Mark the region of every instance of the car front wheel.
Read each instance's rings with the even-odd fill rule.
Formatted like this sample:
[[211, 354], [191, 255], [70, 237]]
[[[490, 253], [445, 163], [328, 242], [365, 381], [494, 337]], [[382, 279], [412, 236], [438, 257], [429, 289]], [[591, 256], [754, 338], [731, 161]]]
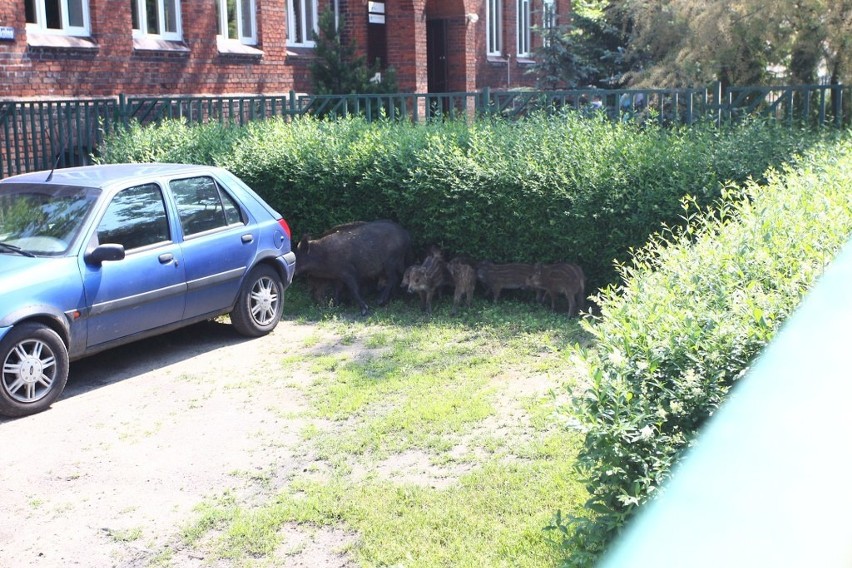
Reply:
[[63, 390], [67, 381], [69, 369], [69, 360], [66, 347], [57, 333], [48, 327], [34, 323], [25, 323], [12, 328], [0, 344], [0, 362], [2, 362], [2, 375], [0, 375], [0, 415], [18, 417], [36, 413], [45, 410], [56, 400]]
[[260, 265], [253, 269], [244, 282], [239, 294], [237, 303], [230, 315], [232, 323], [238, 332], [246, 336], [257, 337], [267, 334], [275, 328], [281, 317], [283, 311], [284, 289], [280, 276], [273, 268], [265, 265]]

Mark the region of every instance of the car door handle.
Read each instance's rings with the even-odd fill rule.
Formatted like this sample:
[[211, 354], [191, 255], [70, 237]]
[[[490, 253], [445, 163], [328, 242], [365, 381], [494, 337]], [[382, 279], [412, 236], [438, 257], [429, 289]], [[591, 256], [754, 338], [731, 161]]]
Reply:
[[250, 234], [246, 234], [241, 237], [241, 241], [246, 244], [253, 242], [253, 236]]
[[170, 253], [164, 253], [160, 255], [159, 255], [158, 259], [161, 264], [167, 264], [173, 261], [174, 259], [174, 255]]

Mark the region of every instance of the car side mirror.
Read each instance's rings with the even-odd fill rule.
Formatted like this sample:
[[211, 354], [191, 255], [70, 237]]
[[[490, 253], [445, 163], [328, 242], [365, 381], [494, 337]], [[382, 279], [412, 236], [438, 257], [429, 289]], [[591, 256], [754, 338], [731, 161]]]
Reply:
[[114, 261], [123, 260], [125, 257], [125, 250], [122, 244], [108, 244], [100, 245], [89, 251], [84, 255], [84, 260], [89, 264], [100, 266], [105, 261]]

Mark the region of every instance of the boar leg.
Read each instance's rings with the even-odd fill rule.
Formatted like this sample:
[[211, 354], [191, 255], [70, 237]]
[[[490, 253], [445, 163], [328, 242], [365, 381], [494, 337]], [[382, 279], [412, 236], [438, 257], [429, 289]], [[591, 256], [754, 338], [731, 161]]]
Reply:
[[569, 310], [568, 312], [570, 317], [577, 316], [577, 306], [574, 293], [566, 293], [567, 298], [569, 303]]
[[358, 280], [352, 273], [346, 273], [341, 276], [341, 279], [346, 286], [355, 302], [360, 306], [361, 314], [364, 317], [369, 311], [369, 307], [362, 297], [360, 293]]

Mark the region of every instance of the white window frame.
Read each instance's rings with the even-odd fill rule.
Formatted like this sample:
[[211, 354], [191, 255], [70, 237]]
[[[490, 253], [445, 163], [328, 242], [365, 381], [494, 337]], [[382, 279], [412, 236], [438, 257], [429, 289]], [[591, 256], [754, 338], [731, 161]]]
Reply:
[[[47, 28], [47, 13], [45, 0], [32, 0], [36, 22], [28, 22], [26, 25], [27, 29], [50, 34], [84, 37], [89, 36], [91, 27], [88, 0], [60, 0], [61, 20], [61, 28]], [[79, 2], [81, 14], [83, 21], [83, 26], [72, 26], [69, 21], [69, 2]]]
[[[133, 28], [133, 37], [137, 38], [142, 37], [151, 37], [160, 38], [164, 40], [178, 41], [182, 41], [182, 27], [181, 4], [181, 0], [136, 0], [137, 16], [139, 28]], [[148, 2], [155, 2], [158, 10], [158, 20], [160, 23], [160, 28], [157, 33], [148, 33], [147, 13], [146, 6]], [[166, 3], [175, 6], [175, 23], [176, 31], [172, 32], [165, 30], [166, 14]]]
[[[219, 36], [226, 40], [238, 41], [243, 44], [248, 45], [257, 45], [256, 3], [256, 0], [234, 0], [235, 4], [235, 21], [237, 33], [237, 37], [229, 37], [229, 23], [228, 0], [216, 0], [219, 9], [218, 13], [219, 17]], [[247, 35], [243, 34], [246, 23], [250, 28], [250, 33]], [[249, 13], [244, 13], [247, 6]]]
[[529, 57], [531, 54], [531, 4], [532, 0], [517, 0], [517, 13], [516, 18], [517, 22], [516, 47], [516, 53], [518, 57]]
[[[318, 32], [318, 0], [287, 0], [287, 20], [288, 24], [287, 37], [287, 45], [295, 47], [315, 47], [315, 42], [312, 38], [314, 33]], [[306, 12], [305, 7], [310, 2], [311, 17], [313, 25], [309, 30], [307, 20], [304, 16]], [[303, 16], [299, 22], [295, 16], [295, 6], [297, 2], [300, 8], [300, 12]], [[300, 42], [295, 39], [301, 34], [303, 40]]]
[[502, 13], [503, 5], [502, 0], [486, 0], [486, 47], [488, 56], [502, 56], [503, 52], [503, 20]]

